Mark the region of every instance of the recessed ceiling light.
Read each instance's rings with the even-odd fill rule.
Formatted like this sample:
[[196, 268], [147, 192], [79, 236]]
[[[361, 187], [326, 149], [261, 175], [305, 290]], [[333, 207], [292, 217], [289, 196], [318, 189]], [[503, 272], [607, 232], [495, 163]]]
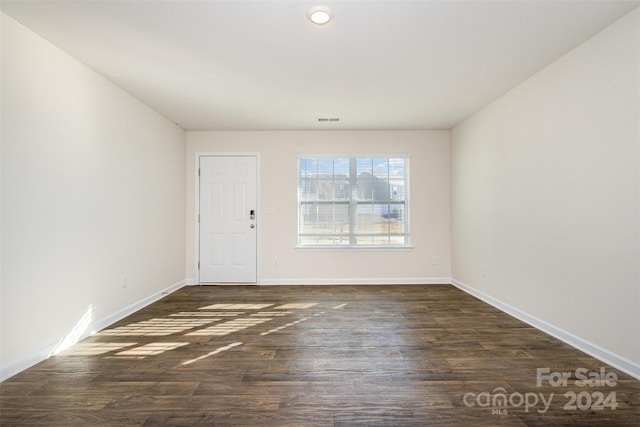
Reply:
[[307, 15], [310, 21], [318, 25], [323, 25], [329, 22], [333, 18], [333, 14], [332, 10], [325, 6], [315, 6], [309, 10]]

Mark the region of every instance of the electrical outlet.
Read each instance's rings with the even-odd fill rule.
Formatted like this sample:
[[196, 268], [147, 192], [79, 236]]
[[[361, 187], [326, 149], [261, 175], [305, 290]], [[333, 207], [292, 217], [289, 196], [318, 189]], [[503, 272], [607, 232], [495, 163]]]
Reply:
[[277, 257], [274, 257], [272, 261], [272, 265], [274, 266], [278, 266], [279, 265], [279, 261]]
[[122, 288], [126, 288], [128, 285], [127, 280], [127, 276], [122, 276], [121, 281], [121, 286]]
[[433, 256], [432, 259], [432, 265], [438, 265], [438, 258], [437, 256]]

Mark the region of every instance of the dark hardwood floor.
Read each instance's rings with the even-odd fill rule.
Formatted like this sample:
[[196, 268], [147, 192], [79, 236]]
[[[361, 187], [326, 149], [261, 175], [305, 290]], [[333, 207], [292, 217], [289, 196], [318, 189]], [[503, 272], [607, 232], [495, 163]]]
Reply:
[[[0, 385], [0, 419], [2, 425], [86, 426], [296, 426], [557, 425], [637, 425], [640, 418], [640, 382], [448, 285], [421, 286], [317, 286], [295, 287], [207, 286], [186, 287], [9, 380]], [[580, 381], [591, 376], [592, 386]]]

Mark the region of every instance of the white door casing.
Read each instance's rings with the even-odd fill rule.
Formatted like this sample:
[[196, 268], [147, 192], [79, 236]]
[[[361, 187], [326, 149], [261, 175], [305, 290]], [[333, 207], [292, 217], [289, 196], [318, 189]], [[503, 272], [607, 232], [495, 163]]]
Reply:
[[199, 162], [199, 281], [218, 283], [257, 283], [257, 156], [200, 156]]

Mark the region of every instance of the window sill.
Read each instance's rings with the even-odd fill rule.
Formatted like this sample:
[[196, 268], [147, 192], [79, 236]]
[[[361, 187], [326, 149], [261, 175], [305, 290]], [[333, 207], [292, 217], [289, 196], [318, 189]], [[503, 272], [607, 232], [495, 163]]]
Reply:
[[395, 251], [410, 251], [414, 249], [414, 246], [409, 245], [395, 246], [391, 245], [387, 246], [364, 246], [366, 245], [358, 246], [330, 246], [332, 245], [303, 246], [299, 245], [295, 247], [296, 250], [311, 251]]

